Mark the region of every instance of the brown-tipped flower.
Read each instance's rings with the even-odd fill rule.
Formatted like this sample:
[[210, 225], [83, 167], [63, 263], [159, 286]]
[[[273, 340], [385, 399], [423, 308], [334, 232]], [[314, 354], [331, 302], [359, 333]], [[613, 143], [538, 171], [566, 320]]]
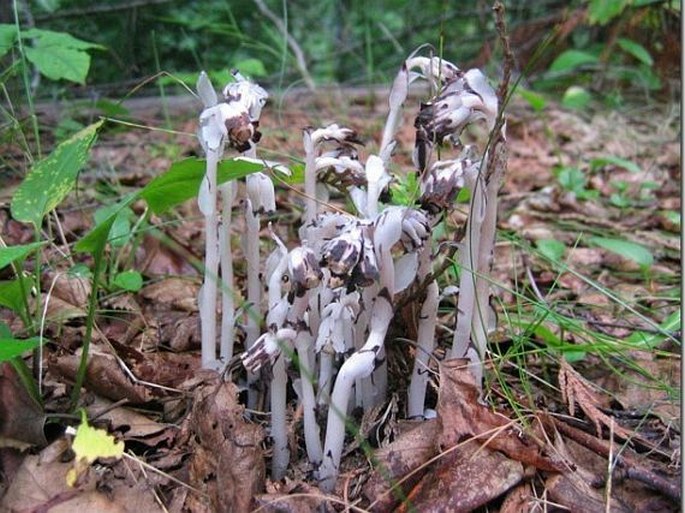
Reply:
[[358, 264], [354, 267], [352, 275], [352, 283], [357, 286], [362, 287], [366, 287], [370, 286], [378, 281], [380, 275], [377, 261], [373, 246], [372, 225], [361, 225], [362, 241], [361, 255]]
[[400, 240], [405, 250], [409, 252], [415, 251], [423, 246], [430, 234], [430, 224], [425, 214], [420, 210], [410, 209], [406, 209], [405, 215], [402, 218], [402, 232]]
[[328, 141], [334, 141], [341, 145], [348, 144], [357, 144], [361, 145], [365, 144], [359, 138], [357, 133], [350, 128], [342, 127], [334, 123], [325, 127], [314, 130], [310, 128], [305, 129], [310, 135], [311, 143], [314, 147], [318, 146], [321, 142]]
[[440, 211], [450, 207], [454, 202], [459, 191], [464, 187], [466, 182], [465, 171], [465, 167], [471, 164], [470, 160], [459, 159], [455, 160], [450, 160], [438, 161], [433, 164], [428, 171], [423, 174], [420, 185], [421, 196], [419, 200], [422, 207], [432, 214], [436, 214]]
[[364, 167], [359, 160], [357, 151], [355, 147], [349, 144], [344, 144], [333, 150], [322, 154], [316, 158], [316, 168], [319, 181], [327, 184], [341, 190], [345, 190], [353, 186], [359, 187], [366, 185], [366, 179]]
[[472, 69], [463, 74], [458, 74], [455, 78], [448, 82], [439, 95], [431, 101], [421, 105], [420, 111], [415, 120], [416, 136], [414, 155], [414, 163], [420, 170], [424, 170], [428, 162], [428, 156], [434, 143], [442, 143], [449, 138], [456, 141], [465, 127], [471, 122], [481, 119], [485, 119], [489, 130], [494, 127], [497, 115], [498, 101], [495, 93], [483, 74], [478, 69]]
[[352, 271], [359, 261], [362, 249], [362, 232], [359, 226], [353, 225], [336, 237], [327, 242], [323, 247], [323, 253], [322, 264], [329, 268], [331, 275], [330, 286], [334, 288], [342, 285], [348, 281], [352, 273]]
[[292, 250], [288, 256], [288, 269], [291, 279], [291, 289], [289, 295], [289, 300], [295, 297], [303, 297], [307, 291], [319, 285], [321, 279], [323, 275], [313, 251], [309, 248], [300, 246]]

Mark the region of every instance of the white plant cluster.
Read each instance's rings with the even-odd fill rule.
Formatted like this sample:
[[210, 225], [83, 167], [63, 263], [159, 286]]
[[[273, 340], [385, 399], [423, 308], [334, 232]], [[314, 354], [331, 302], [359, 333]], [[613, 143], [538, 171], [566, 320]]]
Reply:
[[[389, 102], [390, 110], [378, 154], [361, 161], [357, 150], [361, 142], [353, 130], [333, 124], [321, 129], [304, 129], [305, 171], [305, 212], [298, 243], [289, 248], [272, 233], [276, 248], [264, 264], [264, 282], [258, 285], [266, 291], [265, 330], [240, 357], [249, 374], [270, 368], [271, 437], [273, 441], [272, 478], [283, 478], [289, 462], [286, 423], [286, 398], [290, 365], [299, 377], [290, 380], [302, 406], [306, 451], [323, 491], [333, 491], [339, 471], [347, 415], [352, 407], [372, 408], [385, 400], [387, 369], [384, 345], [398, 296], [430, 277], [433, 263], [432, 229], [454, 206], [457, 193], [466, 186], [473, 194], [466, 238], [461, 247], [462, 280], [457, 319], [457, 329], [452, 356], [472, 358], [478, 374], [484, 352], [484, 336], [471, 333], [488, 325], [478, 308], [488, 304], [489, 292], [475, 278], [486, 274], [494, 239], [483, 245], [481, 233], [496, 211], [488, 194], [499, 187], [497, 180], [483, 181], [482, 163], [488, 160], [474, 148], [464, 148], [458, 139], [465, 126], [483, 118], [491, 131], [495, 125], [499, 101], [480, 70], [463, 71], [441, 58], [412, 55], [405, 61], [392, 86]], [[416, 135], [414, 162], [420, 173], [420, 195], [414, 206], [382, 205], [380, 198], [392, 179], [389, 171], [402, 109], [411, 83], [419, 78], [427, 81], [436, 95], [421, 106], [415, 121]], [[249, 145], [240, 146], [241, 139], [230, 135], [236, 115], [256, 130], [256, 102], [245, 98], [266, 98], [261, 93], [253, 94], [245, 82], [241, 95], [226, 95], [227, 103], [218, 105], [199, 86], [206, 108], [201, 117], [201, 135], [209, 163], [218, 139], [243, 151], [254, 150], [254, 132], [247, 138]], [[408, 417], [423, 417], [428, 371], [428, 359], [433, 350], [440, 292], [436, 280], [427, 285], [420, 312], [416, 357], [408, 397]], [[325, 208], [330, 185], [346, 193], [358, 212], [354, 215]], [[455, 155], [448, 159], [437, 147], [455, 148]], [[219, 128], [205, 121], [216, 110]], [[203, 316], [203, 336], [206, 322], [212, 322], [206, 311]], [[210, 296], [203, 288], [202, 308]], [[272, 207], [273, 188], [265, 193]], [[487, 297], [475, 298], [477, 289]]]

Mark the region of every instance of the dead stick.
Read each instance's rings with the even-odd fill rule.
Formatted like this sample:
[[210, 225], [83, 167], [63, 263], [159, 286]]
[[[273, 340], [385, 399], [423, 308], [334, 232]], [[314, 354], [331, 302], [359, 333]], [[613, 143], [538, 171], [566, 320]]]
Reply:
[[[661, 493], [665, 496], [674, 501], [680, 501], [682, 496], [679, 483], [661, 476], [646, 468], [629, 456], [620, 454], [615, 456], [616, 466], [622, 468], [625, 472], [626, 477], [634, 479]], [[564, 435], [601, 456], [608, 458], [610, 453], [610, 448], [601, 440], [581, 430], [571, 426], [559, 419], [549, 416], [547, 418], [551, 418], [556, 429]]]

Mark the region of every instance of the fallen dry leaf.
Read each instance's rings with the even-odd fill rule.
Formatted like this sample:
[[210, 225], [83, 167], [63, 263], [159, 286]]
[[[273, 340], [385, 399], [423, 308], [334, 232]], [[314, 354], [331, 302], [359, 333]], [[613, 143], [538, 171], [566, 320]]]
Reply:
[[417, 470], [440, 452], [436, 441], [441, 428], [436, 419], [418, 423], [414, 428], [403, 433], [394, 441], [386, 447], [380, 448], [374, 452], [374, 470], [364, 488], [363, 492], [367, 499], [374, 504], [374, 511], [391, 511], [399, 501], [398, 494], [392, 492], [391, 488], [401, 480], [400, 493], [406, 495], [418, 482], [426, 471], [432, 468], [427, 466], [408, 479], [404, 479], [408, 474]]
[[561, 471], [566, 467], [552, 455], [545, 454], [544, 448], [537, 444], [534, 439], [526, 435], [519, 426], [503, 415], [493, 411], [480, 401], [480, 393], [469, 367], [469, 361], [464, 359], [451, 359], [443, 362], [440, 367], [440, 386], [437, 409], [439, 422], [442, 427], [439, 442], [442, 449], [447, 449], [471, 438], [478, 438], [483, 445], [491, 449], [501, 451], [514, 460], [546, 471]]
[[[188, 419], [187, 428], [194, 432], [190, 446], [191, 458], [189, 464], [190, 484], [208, 495], [211, 511], [219, 513], [242, 512], [250, 511], [253, 504], [253, 497], [262, 491], [265, 475], [265, 463], [261, 446], [264, 436], [263, 430], [258, 426], [249, 422], [244, 419], [244, 407], [238, 403], [237, 395], [238, 389], [233, 383], [223, 382], [215, 375], [196, 390], [192, 412]], [[189, 499], [202, 502], [199, 497], [191, 495]]]
[[398, 508], [397, 512], [421, 511], [427, 513], [451, 512], [456, 513], [467, 513], [487, 504], [521, 481], [524, 475], [523, 465], [499, 452], [482, 446], [477, 441], [469, 441], [439, 459], [436, 467], [425, 475], [419, 484], [408, 494], [406, 503]]

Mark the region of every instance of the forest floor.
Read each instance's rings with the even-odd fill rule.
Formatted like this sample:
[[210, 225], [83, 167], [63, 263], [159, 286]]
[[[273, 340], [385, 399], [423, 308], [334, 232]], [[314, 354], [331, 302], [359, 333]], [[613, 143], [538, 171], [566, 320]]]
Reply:
[[[269, 480], [270, 447], [265, 414], [245, 411], [237, 387], [200, 368], [198, 303], [205, 224], [193, 200], [166, 216], [152, 216], [130, 246], [112, 249], [112, 261], [141, 273], [145, 280], [137, 292], [107, 287], [101, 298], [82, 403], [91, 424], [125, 442], [125, 458], [103, 458], [79, 471], [74, 486], [67, 486], [67, 473], [76, 466], [66, 426], [77, 426], [81, 416], [68, 413], [69, 392], [77, 370], [86, 317], [89, 286], [86, 278], [67, 278], [67, 271], [80, 261], [69, 248], [91, 228], [93, 211], [141, 187], [180, 158], [201, 153], [195, 135], [198, 104], [173, 100], [130, 103], [125, 118], [143, 128], [108, 121], [79, 180], [78, 192], [57, 208], [64, 244], [57, 235], [44, 252], [42, 296], [47, 303], [42, 378], [43, 408], [32, 402], [7, 362], [0, 369], [0, 510], [16, 512], [307, 511], [577, 511], [680, 511], [681, 351], [681, 156], [678, 108], [648, 103], [621, 111], [569, 112], [550, 102], [537, 113], [519, 97], [508, 107], [508, 168], [500, 199], [492, 290], [499, 323], [490, 340], [482, 398], [459, 365], [444, 359], [454, 321], [453, 298], [443, 298], [434, 376], [428, 399], [438, 418], [421, 422], [404, 420], [407, 377], [411, 372], [411, 340], [416, 311], [398, 312], [388, 343], [389, 401], [381, 409], [354, 417], [360, 436], [347, 438], [337, 491], [329, 496], [318, 491], [304, 452], [301, 412], [293, 395], [289, 411], [291, 462], [285, 481]], [[272, 100], [262, 113], [260, 155], [276, 161], [302, 155], [302, 128], [335, 122], [355, 129], [366, 142], [363, 156], [377, 148], [386, 110], [383, 93], [330, 89], [317, 94], [293, 93]], [[302, 198], [291, 186], [277, 185], [278, 214], [269, 219], [285, 243], [294, 242]], [[34, 241], [33, 229], [12, 219], [9, 207], [19, 177], [0, 189], [0, 235], [7, 247]], [[396, 174], [410, 170], [414, 131], [409, 108], [399, 138]], [[82, 111], [45, 109], [43, 122], [63, 122], [67, 115], [87, 124]], [[21, 330], [19, 318], [7, 309], [1, 318], [14, 333]], [[442, 286], [456, 281], [452, 266], [441, 278]], [[244, 277], [244, 263], [237, 259], [238, 290]], [[263, 258], [272, 245], [264, 225]], [[133, 211], [140, 216], [144, 207], [136, 203]]]

